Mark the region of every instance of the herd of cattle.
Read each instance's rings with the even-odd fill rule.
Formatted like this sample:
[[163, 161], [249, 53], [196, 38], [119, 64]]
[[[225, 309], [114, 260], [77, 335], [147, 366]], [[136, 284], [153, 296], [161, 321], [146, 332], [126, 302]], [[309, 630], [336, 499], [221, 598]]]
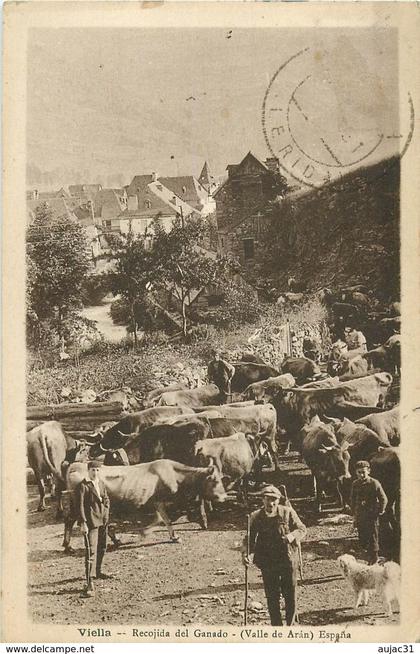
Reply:
[[[390, 409], [387, 400], [395, 374], [400, 373], [390, 344], [384, 344], [382, 358], [357, 357], [343, 364], [336, 377], [322, 372], [317, 363], [305, 358], [287, 357], [278, 371], [252, 355], [245, 355], [236, 363], [231, 387], [237, 401], [220, 405], [220, 390], [215, 384], [209, 384], [193, 389], [178, 385], [154, 390], [145, 398], [143, 410], [129, 413], [118, 422], [101, 425], [87, 442], [77, 441], [66, 434], [57, 421], [44, 422], [27, 433], [28, 462], [34, 473], [40, 493], [39, 510], [45, 509], [45, 481], [52, 476], [57, 485], [58, 507], [62, 511], [62, 491], [69, 491], [68, 498], [87, 473], [87, 460], [104, 458], [101, 474], [114, 507], [129, 506], [144, 513], [158, 514], [168, 527], [171, 539], [176, 539], [171, 520], [184, 512], [207, 528], [209, 502], [224, 502], [229, 490], [240, 487], [245, 490], [248, 478], [262, 479], [266, 467], [276, 472], [280, 484], [288, 487], [288, 479], [277, 454], [286, 454], [290, 446], [299, 453], [313, 475], [315, 506], [320, 512], [328, 497], [344, 510], [349, 506], [351, 486], [356, 462], [362, 459], [370, 462], [372, 476], [380, 481], [388, 498], [386, 513], [388, 556], [398, 561], [400, 534], [400, 464], [398, 452], [400, 434], [398, 405]], [[64, 547], [69, 553], [72, 527], [77, 517], [73, 506], [65, 515]]]

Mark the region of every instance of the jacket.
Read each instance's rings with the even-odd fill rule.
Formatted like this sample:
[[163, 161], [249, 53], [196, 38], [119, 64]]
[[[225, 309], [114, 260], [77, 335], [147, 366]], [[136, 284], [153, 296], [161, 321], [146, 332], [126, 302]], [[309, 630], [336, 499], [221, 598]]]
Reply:
[[101, 526], [108, 525], [109, 517], [110, 500], [103, 481], [99, 479], [99, 486], [101, 497], [99, 497], [92, 481], [84, 479], [80, 484], [78, 488], [79, 500], [78, 504], [79, 508], [79, 524], [86, 522], [89, 530]]
[[[306, 536], [306, 528], [292, 507], [278, 505], [274, 523], [270, 522], [273, 518], [268, 517], [263, 508], [252, 513], [250, 521], [250, 531], [249, 554], [254, 553], [254, 564], [261, 569], [283, 565], [287, 566], [291, 564], [293, 568], [297, 568], [298, 560], [298, 544]], [[268, 535], [267, 527], [274, 524], [278, 541], [273, 543]], [[287, 535], [293, 536], [292, 542], [288, 542]], [[246, 537], [244, 544], [246, 548]]]
[[375, 519], [384, 512], [387, 505], [387, 497], [379, 481], [369, 476], [366, 480], [357, 479], [353, 482], [351, 498], [351, 505], [356, 524], [360, 520], [364, 518], [371, 519]]

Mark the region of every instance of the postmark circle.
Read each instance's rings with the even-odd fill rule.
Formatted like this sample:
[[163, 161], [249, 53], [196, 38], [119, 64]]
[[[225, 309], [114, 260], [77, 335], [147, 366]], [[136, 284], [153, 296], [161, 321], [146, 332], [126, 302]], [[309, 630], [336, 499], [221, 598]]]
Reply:
[[314, 66], [315, 55], [309, 47], [295, 53], [282, 64], [271, 78], [264, 97], [262, 111], [262, 127], [267, 146], [272, 156], [278, 158], [283, 169], [296, 180], [310, 187], [318, 188], [360, 167], [366, 168], [379, 161], [389, 161], [389, 166], [394, 165], [406, 151], [412, 138], [414, 127], [414, 109], [411, 97], [407, 92], [407, 101], [398, 107], [399, 97], [387, 99], [388, 105], [386, 112], [374, 96], [374, 90], [368, 87], [369, 79], [342, 80], [337, 76], [327, 74], [329, 69]]

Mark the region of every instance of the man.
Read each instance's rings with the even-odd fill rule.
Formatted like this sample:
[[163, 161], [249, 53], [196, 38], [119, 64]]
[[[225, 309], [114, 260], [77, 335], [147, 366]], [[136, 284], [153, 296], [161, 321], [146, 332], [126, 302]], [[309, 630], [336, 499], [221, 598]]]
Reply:
[[214, 383], [219, 388], [220, 394], [220, 403], [222, 404], [226, 403], [226, 399], [230, 393], [230, 386], [235, 370], [234, 366], [222, 359], [219, 351], [215, 350], [213, 354], [213, 359], [208, 366], [208, 379], [210, 383]]
[[79, 510], [79, 523], [84, 536], [85, 548], [85, 556], [86, 586], [81, 595], [85, 597], [94, 597], [93, 571], [96, 570], [96, 579], [107, 579], [112, 577], [100, 571], [106, 548], [107, 530], [109, 518], [109, 511], [110, 503], [104, 482], [100, 479], [99, 474], [101, 463], [97, 461], [89, 461], [88, 466], [88, 473], [89, 479], [83, 479], [78, 488]]
[[366, 339], [364, 335], [361, 331], [357, 331], [354, 324], [347, 322], [347, 323], [344, 329], [344, 335], [345, 341], [347, 345], [348, 351], [346, 358], [350, 359], [367, 352], [367, 348]]
[[253, 562], [261, 570], [271, 623], [275, 627], [283, 624], [280, 609], [280, 594], [282, 594], [285, 602], [286, 623], [290, 626], [294, 622], [296, 610], [296, 589], [298, 562], [298, 545], [306, 534], [306, 528], [292, 507], [280, 504], [282, 496], [279, 490], [271, 485], [263, 490], [263, 508], [252, 513], [250, 521], [250, 532], [249, 549], [247, 545], [247, 538], [244, 539], [242, 551], [244, 565], [248, 566], [250, 562], [247, 552], [254, 555]]
[[359, 542], [361, 546], [367, 553], [368, 559], [368, 563], [372, 565], [378, 562], [379, 554], [379, 517], [383, 515], [387, 505], [387, 497], [379, 481], [370, 477], [370, 465], [367, 461], [361, 460], [356, 465], [356, 471], [357, 479], [353, 482], [351, 500], [352, 511], [354, 516], [354, 524], [358, 531]]

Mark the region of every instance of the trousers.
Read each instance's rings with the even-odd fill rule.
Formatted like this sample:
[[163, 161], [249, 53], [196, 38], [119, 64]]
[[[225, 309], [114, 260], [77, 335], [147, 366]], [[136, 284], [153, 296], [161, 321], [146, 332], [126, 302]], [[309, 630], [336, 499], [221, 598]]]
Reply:
[[368, 516], [363, 519], [359, 519], [357, 526], [360, 546], [367, 551], [368, 559], [368, 563], [376, 563], [379, 551], [379, 521], [378, 517]]
[[93, 572], [95, 571], [97, 577], [100, 573], [103, 559], [106, 551], [107, 535], [107, 525], [89, 529], [88, 534], [84, 534], [85, 548], [85, 569], [87, 582], [88, 586], [92, 584]]
[[280, 608], [280, 595], [284, 596], [286, 625], [292, 625], [295, 619], [296, 605], [296, 576], [292, 567], [284, 567], [277, 567], [261, 568], [265, 592], [271, 624], [273, 626], [279, 626], [283, 625]]

